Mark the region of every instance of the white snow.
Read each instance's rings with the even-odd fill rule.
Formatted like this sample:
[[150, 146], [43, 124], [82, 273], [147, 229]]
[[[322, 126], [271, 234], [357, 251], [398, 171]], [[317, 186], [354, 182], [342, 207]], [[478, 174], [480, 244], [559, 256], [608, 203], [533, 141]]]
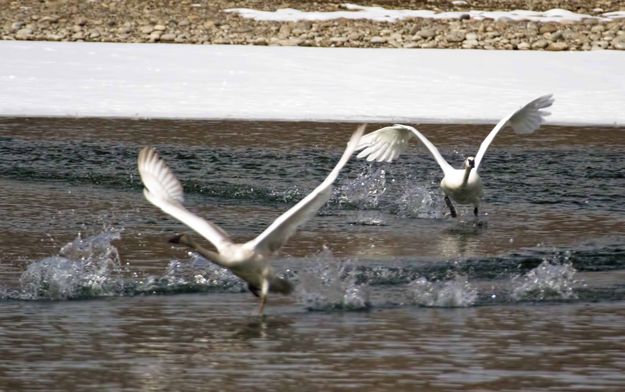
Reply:
[[613, 12], [605, 13], [598, 17], [586, 14], [577, 13], [562, 9], [553, 9], [546, 11], [515, 10], [511, 11], [485, 11], [477, 10], [463, 11], [437, 12], [428, 10], [388, 9], [376, 6], [370, 7], [347, 3], [342, 5], [345, 10], [324, 12], [314, 11], [308, 12], [290, 8], [279, 9], [275, 11], [263, 11], [245, 8], [236, 8], [228, 9], [224, 11], [237, 13], [243, 17], [263, 21], [278, 21], [283, 22], [290, 21], [315, 20], [319, 21], [339, 19], [364, 19], [378, 21], [394, 22], [401, 19], [410, 18], [457, 19], [468, 15], [473, 19], [479, 20], [486, 19], [519, 21], [523, 20], [539, 22], [551, 22], [580, 21], [587, 18], [595, 18], [602, 21], [607, 21], [621, 18], [625, 18], [625, 12]]
[[563, 52], [459, 50], [314, 48], [292, 47], [27, 42], [0, 40], [0, 116], [88, 116], [111, 117], [339, 121], [403, 122], [408, 123], [491, 123], [534, 98], [552, 92], [556, 99], [548, 123], [560, 124], [625, 126], [625, 51]]

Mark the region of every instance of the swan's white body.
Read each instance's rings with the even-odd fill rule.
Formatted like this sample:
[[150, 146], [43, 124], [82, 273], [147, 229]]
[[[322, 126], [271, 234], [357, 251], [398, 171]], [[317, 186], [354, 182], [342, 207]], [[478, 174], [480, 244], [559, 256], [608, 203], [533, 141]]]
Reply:
[[481, 180], [477, 172], [485, 153], [499, 131], [507, 125], [511, 126], [515, 133], [522, 134], [530, 134], [539, 128], [549, 113], [542, 110], [552, 105], [553, 99], [551, 95], [545, 95], [534, 100], [500, 120], [483, 141], [475, 157], [468, 157], [462, 169], [454, 169], [442, 156], [438, 150], [426, 137], [413, 127], [397, 124], [379, 129], [362, 137], [356, 149], [362, 151], [358, 154], [358, 158], [365, 158], [369, 161], [390, 162], [397, 158], [407, 147], [409, 140], [414, 137], [418, 138], [432, 154], [444, 173], [440, 186], [446, 196], [446, 201], [451, 211], [452, 216], [457, 216], [450, 199], [460, 204], [470, 204], [475, 207], [474, 211], [476, 216], [481, 198], [483, 193]]
[[440, 183], [440, 186], [443, 191], [451, 200], [464, 205], [471, 204], [477, 207], [483, 194], [481, 178], [475, 170], [470, 170], [468, 180], [465, 185], [464, 183], [463, 185], [466, 169], [452, 169], [446, 173]]
[[257, 237], [245, 243], [234, 243], [225, 231], [215, 224], [200, 217], [187, 210], [182, 204], [183, 200], [182, 186], [173, 173], [161, 159], [153, 148], [143, 148], [139, 154], [138, 167], [144, 187], [144, 195], [147, 200], [165, 212], [188, 226], [210, 242], [216, 248], [217, 252], [206, 250], [188, 239], [180, 242], [192, 247], [213, 262], [232, 271], [236, 275], [247, 282], [253, 293], [261, 297], [260, 313], [262, 314], [268, 291], [286, 293], [291, 291], [291, 284], [276, 275], [269, 262], [299, 226], [312, 217], [327, 201], [331, 196], [332, 186], [340, 171], [349, 159], [365, 129], [365, 125], [361, 125], [353, 134], [340, 160], [324, 181], [307, 196], [280, 216], [265, 230]]

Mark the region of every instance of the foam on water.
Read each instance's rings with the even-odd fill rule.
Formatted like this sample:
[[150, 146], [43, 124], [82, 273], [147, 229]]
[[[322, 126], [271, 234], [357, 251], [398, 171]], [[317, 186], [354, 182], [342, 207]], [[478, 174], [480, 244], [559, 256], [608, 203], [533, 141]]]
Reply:
[[469, 283], [468, 279], [464, 276], [457, 274], [453, 279], [440, 281], [430, 281], [423, 276], [409, 283], [407, 296], [412, 303], [429, 307], [464, 307], [474, 305], [478, 298], [478, 291], [474, 286]]

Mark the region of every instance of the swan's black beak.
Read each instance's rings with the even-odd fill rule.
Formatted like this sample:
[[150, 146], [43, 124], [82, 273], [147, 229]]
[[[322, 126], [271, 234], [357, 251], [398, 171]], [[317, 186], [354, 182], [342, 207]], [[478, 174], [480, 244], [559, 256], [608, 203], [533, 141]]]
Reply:
[[186, 234], [182, 233], [184, 234], [178, 234], [172, 237], [168, 240], [168, 242], [174, 244], [178, 244], [185, 243], [185, 239], [187, 239], [182, 237], [186, 237]]

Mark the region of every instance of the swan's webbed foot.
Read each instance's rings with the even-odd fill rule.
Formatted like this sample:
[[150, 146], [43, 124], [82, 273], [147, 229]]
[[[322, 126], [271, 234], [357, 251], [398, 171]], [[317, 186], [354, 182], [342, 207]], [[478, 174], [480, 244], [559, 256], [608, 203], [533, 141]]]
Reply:
[[447, 196], [445, 196], [444, 200], [450, 211], [452, 217], [456, 219], [457, 215], [455, 208], [452, 203], [449, 197]]

